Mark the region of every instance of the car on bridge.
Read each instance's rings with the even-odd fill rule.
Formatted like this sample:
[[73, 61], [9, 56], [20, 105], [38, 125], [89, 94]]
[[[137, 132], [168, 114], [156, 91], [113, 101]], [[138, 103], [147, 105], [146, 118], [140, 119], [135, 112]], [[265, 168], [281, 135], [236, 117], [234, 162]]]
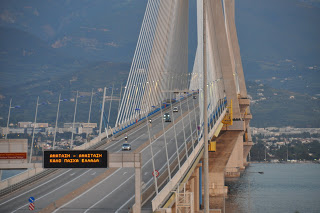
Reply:
[[165, 121], [166, 122], [171, 122], [171, 118], [169, 113], [165, 113], [163, 118]]
[[127, 151], [131, 150], [131, 145], [128, 143], [124, 143], [122, 146], [122, 151], [129, 150]]

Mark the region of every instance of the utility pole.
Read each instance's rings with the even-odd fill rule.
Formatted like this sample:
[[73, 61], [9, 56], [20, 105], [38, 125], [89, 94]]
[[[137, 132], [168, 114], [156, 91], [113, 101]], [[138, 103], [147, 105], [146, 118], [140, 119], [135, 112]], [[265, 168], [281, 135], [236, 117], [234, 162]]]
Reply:
[[[102, 102], [101, 115], [100, 119], [99, 134], [99, 138], [101, 136], [102, 122], [104, 109], [105, 99], [106, 91], [106, 87], [104, 87], [103, 99]], [[101, 138], [100, 139], [101, 141]]]
[[287, 159], [287, 163], [288, 161], [288, 146], [289, 144], [287, 142], [286, 140], [286, 142], [287, 148], [286, 146], [287, 150], [287, 157], [286, 155]]
[[[92, 105], [93, 95], [94, 94], [93, 91], [95, 89], [92, 88], [91, 96], [89, 109], [88, 122], [87, 122], [89, 126], [91, 114]], [[88, 131], [86, 131], [86, 141], [89, 142], [88, 133]]]
[[267, 148], [265, 144], [265, 157], [264, 161], [266, 162], [267, 158], [266, 152], [267, 154]]
[[107, 132], [107, 137], [108, 139], [108, 134], [109, 122], [111, 109], [112, 103], [113, 92], [114, 86], [113, 84], [112, 90], [110, 103], [108, 117], [107, 123], [107, 127], [106, 134]]
[[11, 107], [12, 99], [11, 97], [10, 102], [9, 109], [7, 122], [7, 126], [6, 130], [5, 139], [7, 139], [7, 135], [9, 131], [9, 123], [10, 115]]
[[35, 129], [37, 118], [38, 106], [39, 106], [38, 102], [39, 104], [39, 95], [37, 98], [36, 108], [35, 115], [33, 130], [32, 139], [30, 153], [29, 162], [30, 164], [32, 159], [32, 155], [34, 140], [34, 135]]
[[60, 102], [61, 94], [60, 92], [59, 97], [58, 104], [56, 118], [55, 126], [55, 130], [53, 142], [53, 151], [55, 148], [56, 134], [57, 130], [58, 118], [59, 114]]
[[76, 94], [75, 105], [74, 114], [72, 127], [71, 140], [70, 148], [72, 151], [73, 147], [73, 142], [74, 128], [76, 115], [77, 109], [77, 104], [78, 94], [78, 90]]
[[206, 52], [206, 0], [203, 0], [203, 90], [204, 98], [203, 111], [204, 131], [204, 211], [205, 213], [209, 213], [209, 186], [208, 182], [209, 180], [208, 149], [208, 132], [207, 105], [208, 107], [207, 98], [207, 73]]

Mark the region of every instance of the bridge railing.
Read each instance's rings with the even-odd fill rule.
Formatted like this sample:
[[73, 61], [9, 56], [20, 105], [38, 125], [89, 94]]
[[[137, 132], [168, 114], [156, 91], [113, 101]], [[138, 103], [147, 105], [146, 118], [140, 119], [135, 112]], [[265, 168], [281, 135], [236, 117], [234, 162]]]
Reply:
[[[197, 144], [196, 145], [189, 156], [180, 168], [180, 169], [155, 197], [152, 201], [152, 205], [153, 211], [165, 205], [164, 201], [171, 200], [172, 195], [174, 197], [173, 191], [178, 189], [180, 185], [188, 173], [190, 173], [190, 169], [197, 163], [196, 159], [198, 159], [201, 152], [203, 148], [204, 143], [203, 138], [201, 134]], [[209, 129], [209, 137], [213, 135], [223, 119], [226, 113], [226, 106], [227, 102], [224, 98], [217, 106], [215, 111], [211, 113], [217, 117], [211, 121], [215, 124], [211, 128], [211, 122], [208, 124], [210, 128]], [[155, 184], [152, 184], [149, 188], [153, 188]], [[159, 180], [165, 181], [160, 176]], [[159, 182], [158, 185], [164, 184], [163, 182]]]

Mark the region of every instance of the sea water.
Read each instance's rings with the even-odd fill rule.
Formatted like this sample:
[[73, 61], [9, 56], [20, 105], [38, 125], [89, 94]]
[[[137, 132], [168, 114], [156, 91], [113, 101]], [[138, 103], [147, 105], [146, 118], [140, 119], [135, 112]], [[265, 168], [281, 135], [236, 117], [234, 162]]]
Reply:
[[[242, 174], [240, 178], [226, 183], [229, 187], [229, 194], [225, 201], [226, 205], [226, 212], [235, 212], [239, 213], [243, 212], [262, 213], [320, 213], [320, 164], [308, 163], [299, 163], [295, 164], [291, 163], [277, 163], [273, 164], [263, 163], [254, 163], [249, 166]], [[260, 174], [257, 172], [262, 172], [265, 174]]]

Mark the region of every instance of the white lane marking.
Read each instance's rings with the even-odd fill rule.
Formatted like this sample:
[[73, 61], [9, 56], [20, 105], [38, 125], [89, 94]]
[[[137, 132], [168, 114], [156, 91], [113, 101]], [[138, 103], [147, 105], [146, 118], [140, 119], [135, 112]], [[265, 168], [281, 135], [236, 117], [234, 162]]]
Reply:
[[[71, 180], [68, 182], [55, 189], [50, 192], [49, 192], [46, 194], [40, 197], [35, 198], [37, 199], [37, 202], [39, 202], [38, 200], [48, 195], [49, 194], [50, 194], [59, 189], [63, 187], [73, 181], [79, 178], [91, 170], [93, 169], [89, 169], [89, 170], [80, 175], [72, 180]], [[27, 206], [30, 204], [28, 203], [24, 205], [13, 211], [12, 213], [17, 211], [22, 208], [22, 207]]]
[[[103, 180], [102, 180], [97, 184], [91, 188], [87, 190], [87, 191], [76, 197], [60, 207], [56, 209], [53, 213], [58, 211], [60, 209], [69, 204], [75, 200], [81, 197], [85, 194], [90, 191], [94, 188], [99, 185], [106, 180], [115, 174], [120, 170], [120, 168], [118, 169], [113, 173], [109, 176]], [[145, 125], [143, 126], [139, 129], [136, 131], [132, 133], [134, 133], [141, 129], [145, 127]], [[150, 146], [150, 143], [148, 146], [144, 148], [141, 152], [143, 152], [146, 148]], [[151, 159], [147, 161], [143, 167], [149, 162], [151, 161]], [[112, 145], [106, 148], [106, 149], [111, 147], [112, 146], [116, 144], [116, 143]], [[174, 127], [170, 127], [166, 132], [170, 130], [172, 128]], [[161, 150], [160, 150], [154, 155], [156, 156]], [[177, 124], [182, 121], [180, 119], [180, 121], [175, 124]], [[157, 117], [156, 119], [160, 118], [161, 117]], [[90, 208], [86, 211], [90, 210], [91, 206]], [[130, 177], [129, 179], [126, 180], [129, 181]], [[170, 158], [171, 159], [174, 155]], [[102, 200], [105, 198], [101, 199]], [[119, 140], [118, 142], [120, 142]], [[117, 152], [119, 152], [118, 150]], [[95, 203], [94, 205], [96, 205]]]
[[59, 210], [65, 206], [69, 204], [75, 200], [81, 197], [86, 194], [86, 193], [90, 191], [94, 188], [99, 185], [103, 182], [108, 179], [113, 175], [118, 172], [121, 168], [118, 168], [116, 171], [106, 178], [102, 180], [97, 184], [90, 188], [86, 191], [80, 195], [71, 200], [55, 210], [53, 213], [57, 212]]
[[[120, 140], [115, 142], [116, 143], [110, 144], [107, 148], [106, 146], [105, 150], [114, 146], [121, 142], [121, 138]], [[146, 127], [146, 123], [145, 125], [141, 126], [142, 127], [133, 132], [129, 135], [128, 136], [132, 135], [138, 131]], [[146, 135], [146, 133], [145, 133], [141, 135], [130, 143], [131, 144], [137, 140], [141, 137]], [[160, 116], [159, 116], [155, 118], [155, 122], [158, 119], [160, 119], [161, 121], [162, 117]], [[186, 101], [188, 99], [186, 99], [182, 101], [182, 103]], [[181, 120], [177, 122], [176, 125], [181, 122]], [[166, 132], [170, 130], [172, 127], [171, 128], [166, 131]], [[144, 151], [143, 149], [141, 152]]]
[[[106, 146], [105, 150], [114, 146], [121, 142], [121, 138], [120, 140], [115, 142], [116, 143], [110, 144], [107, 148]], [[142, 127], [133, 132], [129, 135], [128, 136], [132, 135], [138, 131], [146, 127], [146, 124], [142, 125], [144, 126], [140, 126]], [[153, 120], [155, 121], [159, 119], [161, 120], [162, 119], [161, 115], [159, 116], [158, 116]], [[141, 135], [140, 136], [130, 143], [131, 144], [139, 138], [139, 137], [144, 136], [147, 134], [145, 133]], [[183, 100], [183, 102], [185, 101], [187, 100]], [[180, 121], [177, 123], [178, 124]]]
[[76, 173], [72, 173], [72, 174], [69, 175], [72, 176]]
[[[150, 142], [149, 145], [145, 147], [145, 148], [141, 150], [141, 153], [145, 151], [146, 149], [150, 147]], [[173, 129], [174, 124], [173, 123], [172, 127], [165, 131], [165, 133], [169, 132], [172, 128]], [[153, 144], [162, 137], [158, 137], [157, 139], [152, 142], [152, 144]], [[180, 119], [175, 125], [179, 124], [181, 121]], [[183, 130], [181, 130], [179, 134], [178, 132], [178, 135], [183, 133]]]
[[[118, 189], [128, 181], [126, 181], [124, 182], [117, 187], [108, 194], [101, 199], [93, 205], [87, 209], [84, 213], [86, 213], [92, 208], [106, 198], [111, 194]], [[131, 179], [135, 174], [134, 174], [130, 176], [127, 180]]]
[[0, 206], [11, 201], [12, 200], [13, 200], [19, 197], [32, 191], [52, 181], [56, 179], [57, 178], [58, 178], [68, 172], [72, 170], [73, 169], [70, 169], [68, 170], [52, 179], [51, 179], [44, 183], [38, 186], [31, 189], [30, 190], [20, 194], [19, 195], [8, 200], [0, 204]]
[[[120, 140], [115, 142], [116, 143], [110, 144], [107, 148], [106, 146], [105, 150], [114, 146], [121, 142], [121, 138]], [[128, 136], [132, 135], [138, 131], [146, 127], [146, 125], [145, 123], [142, 127], [141, 125], [141, 128], [139, 128], [135, 131], [128, 135]], [[145, 135], [145, 132], [144, 134], [139, 136], [139, 137], [134, 140], [135, 141], [136, 140], [140, 137]], [[156, 120], [161, 117], [156, 117], [155, 121]], [[132, 144], [133, 142], [134, 141], [131, 142]]]
[[147, 175], [148, 173], [149, 172], [145, 172], [144, 175]]
[[[117, 212], [120, 210], [132, 200], [135, 196], [134, 194], [130, 199], [129, 198], [127, 202], [126, 202], [118, 209], [117, 209], [115, 213], [119, 213]], [[147, 183], [143, 183], [143, 185], [142, 189], [146, 188], [147, 185], [152, 181], [153, 181], [153, 178], [151, 178]], [[167, 166], [167, 164], [164, 164], [159, 170], [160, 173], [163, 169], [163, 168]], [[172, 155], [169, 160], [170, 161], [174, 155]], [[181, 149], [179, 148], [181, 147], [185, 144], [183, 144], [177, 149]], [[148, 172], [145, 172], [145, 176], [146, 174]], [[188, 139], [190, 137], [189, 135]]]
[[[135, 196], [134, 194], [129, 200], [128, 198], [128, 201], [123, 204], [119, 209], [117, 209], [115, 213], [116, 213], [120, 210], [132, 200]], [[151, 178], [150, 179], [147, 183], [142, 183], [144, 184], [143, 187], [144, 185], [143, 189], [146, 188], [146, 187], [150, 182], [154, 180], [155, 179]], [[163, 168], [167, 166], [167, 164], [164, 164], [159, 170], [159, 171], [163, 170]], [[171, 158], [175, 155], [172, 155], [169, 160], [171, 160]], [[180, 147], [183, 146], [182, 144]], [[146, 171], [145, 174], [147, 173]]]
[[128, 172], [124, 172], [123, 175], [124, 175]]
[[95, 175], [97, 173], [95, 172], [90, 175]]
[[[132, 175], [125, 181], [111, 192], [102, 198], [97, 202], [88, 208], [84, 213], [88, 212], [88, 211], [98, 204], [106, 198], [115, 191], [119, 188], [124, 184], [130, 180], [135, 174]], [[142, 168], [147, 165], [147, 163], [151, 161], [151, 159], [147, 161], [143, 167], [142, 165]], [[161, 150], [159, 150], [155, 155], [159, 154]]]
[[[77, 199], [81, 197], [92, 189], [99, 185], [104, 181], [108, 179], [110, 177], [116, 173], [120, 168], [116, 170], [116, 172], [112, 173], [112, 175], [111, 175], [105, 179], [101, 181], [97, 184], [80, 195], [71, 200], [67, 203], [55, 210], [53, 213], [57, 212], [58, 210], [72, 202]], [[106, 198], [115, 191], [121, 186], [130, 180], [134, 175], [134, 174], [132, 175], [125, 181], [111, 192], [102, 198], [97, 202], [88, 208], [85, 212], [87, 212], [102, 201], [103, 200]], [[152, 159], [148, 160], [144, 166], [142, 166], [142, 168], [146, 165], [151, 161], [151, 160]], [[160, 153], [160, 150], [155, 154], [156, 155]]]

